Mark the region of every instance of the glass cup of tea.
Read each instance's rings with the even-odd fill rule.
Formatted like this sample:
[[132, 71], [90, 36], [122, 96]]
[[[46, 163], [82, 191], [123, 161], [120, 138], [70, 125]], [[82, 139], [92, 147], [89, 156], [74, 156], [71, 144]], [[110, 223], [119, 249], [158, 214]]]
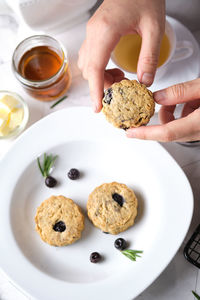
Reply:
[[[159, 80], [163, 76], [167, 70], [169, 62], [174, 62], [179, 61], [185, 59], [189, 57], [193, 54], [193, 44], [189, 41], [177, 41], [175, 31], [170, 23], [166, 18], [165, 31], [161, 44], [160, 52], [156, 74], [155, 79]], [[137, 66], [141, 45], [142, 39], [139, 35], [135, 34], [129, 34], [122, 37], [116, 46], [111, 55], [111, 59], [114, 64], [126, 72], [125, 76], [129, 75], [137, 74]]]
[[13, 54], [12, 61], [12, 66], [16, 77], [28, 93], [35, 98], [42, 101], [49, 101], [54, 100], [64, 95], [69, 88], [71, 81], [71, 77], [66, 49], [55, 39], [46, 35], [36, 35], [27, 38], [20, 43], [16, 48]]

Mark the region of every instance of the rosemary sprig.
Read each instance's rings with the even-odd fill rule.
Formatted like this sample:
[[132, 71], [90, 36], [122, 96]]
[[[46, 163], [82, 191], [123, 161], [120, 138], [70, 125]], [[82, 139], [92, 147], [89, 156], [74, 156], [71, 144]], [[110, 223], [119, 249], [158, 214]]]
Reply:
[[200, 296], [194, 291], [192, 291], [193, 295], [197, 298], [196, 299], [200, 300]]
[[54, 163], [57, 158], [57, 154], [56, 156], [50, 155], [46, 155], [46, 153], [44, 153], [43, 164], [41, 165], [39, 157], [37, 159], [38, 166], [42, 175], [42, 176], [46, 178], [46, 177], [50, 175], [49, 174]]
[[126, 250], [121, 251], [121, 253], [133, 261], [136, 261], [137, 256], [138, 257], [142, 257], [139, 255], [137, 255], [144, 252], [140, 250], [134, 250], [128, 249]]
[[58, 104], [64, 100], [69, 96], [66, 95], [64, 96], [56, 102], [50, 106], [51, 110], [53, 108]]

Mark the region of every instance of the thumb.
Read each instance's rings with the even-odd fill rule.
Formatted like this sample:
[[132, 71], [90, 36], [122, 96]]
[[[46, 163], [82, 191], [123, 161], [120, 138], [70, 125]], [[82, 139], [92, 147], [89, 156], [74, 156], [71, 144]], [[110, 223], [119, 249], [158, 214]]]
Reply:
[[158, 28], [152, 28], [152, 25], [145, 24], [144, 29], [142, 29], [142, 43], [138, 62], [137, 71], [139, 81], [144, 84], [148, 86], [150, 86], [153, 82], [158, 62], [160, 51], [160, 46], [162, 37], [162, 33], [160, 29]]

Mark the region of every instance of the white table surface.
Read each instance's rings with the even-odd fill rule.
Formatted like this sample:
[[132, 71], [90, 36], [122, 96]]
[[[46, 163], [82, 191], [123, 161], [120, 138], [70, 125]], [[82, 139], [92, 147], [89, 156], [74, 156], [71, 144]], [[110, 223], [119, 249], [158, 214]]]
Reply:
[[[144, 291], [141, 295], [137, 297], [137, 300], [167, 300], [171, 299], [176, 300], [190, 300], [195, 299], [191, 291], [196, 290], [200, 295], [200, 270], [188, 262], [187, 262], [183, 255], [183, 250], [185, 243], [200, 222], [200, 183], [200, 147], [184, 147], [175, 143], [167, 143], [163, 145], [179, 164], [187, 176], [191, 184], [194, 194], [195, 207], [192, 222], [189, 231], [185, 240], [175, 256], [168, 266], [154, 283]], [[74, 28], [56, 36], [68, 49], [71, 68], [73, 78], [71, 87], [68, 93], [68, 98], [53, 109], [49, 109], [52, 103], [45, 103], [36, 100], [27, 95], [17, 82], [12, 73], [10, 66], [10, 61], [0, 66], [0, 89], [5, 89], [12, 90], [22, 95], [27, 102], [30, 110], [30, 118], [28, 127], [35, 122], [53, 111], [72, 106], [90, 106], [90, 99], [88, 86], [87, 82], [83, 79], [76, 64], [77, 58], [77, 53], [85, 34], [85, 24], [80, 24]], [[12, 285], [4, 274], [0, 271], [0, 300], [26, 300], [29, 299]], [[8, 141], [0, 141], [0, 159], [12, 145], [12, 140]], [[158, 122], [156, 114], [152, 119], [152, 123]], [[200, 40], [200, 32], [196, 32], [195, 35]]]

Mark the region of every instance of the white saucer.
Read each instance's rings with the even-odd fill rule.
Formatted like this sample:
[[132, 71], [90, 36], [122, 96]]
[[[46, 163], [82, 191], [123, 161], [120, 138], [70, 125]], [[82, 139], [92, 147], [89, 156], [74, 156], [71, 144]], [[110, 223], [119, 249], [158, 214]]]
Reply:
[[[155, 80], [150, 89], [153, 91], [159, 90], [178, 83], [187, 81], [192, 80], [198, 77], [200, 73], [200, 63], [199, 65], [200, 57], [200, 51], [199, 46], [197, 42], [191, 32], [182, 24], [178, 21], [171, 17], [167, 17], [167, 19], [173, 27], [175, 31], [177, 39], [177, 43], [179, 41], [186, 40], [192, 43], [194, 50], [193, 54], [189, 57], [183, 60], [169, 63], [168, 69], [164, 75], [159, 80]], [[133, 74], [130, 78], [130, 73], [124, 72], [126, 78], [131, 79], [137, 79], [137, 76]], [[116, 65], [110, 60], [107, 66], [107, 69], [116, 68]]]

